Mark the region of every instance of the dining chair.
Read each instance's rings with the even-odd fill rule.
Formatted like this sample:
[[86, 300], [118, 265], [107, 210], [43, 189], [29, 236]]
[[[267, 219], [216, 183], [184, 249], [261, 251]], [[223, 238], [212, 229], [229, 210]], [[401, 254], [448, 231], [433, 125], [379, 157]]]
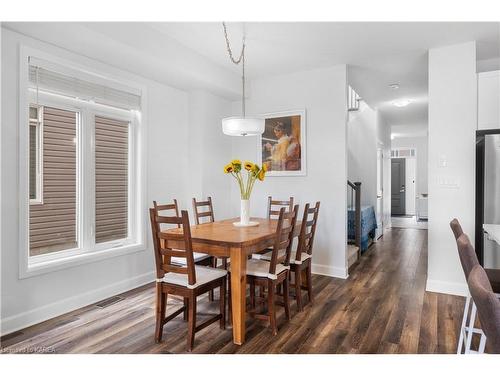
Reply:
[[[273, 335], [277, 335], [276, 312], [276, 292], [277, 286], [283, 286], [283, 302], [286, 320], [290, 320], [289, 287], [289, 275], [291, 250], [292, 242], [298, 211], [298, 206], [297, 204], [291, 212], [286, 212], [284, 207], [280, 208], [278, 219], [274, 244], [270, 261], [252, 258], [248, 260], [246, 269], [247, 279], [250, 289], [250, 308], [247, 312], [253, 317], [259, 319], [268, 321]], [[257, 286], [267, 290], [267, 299], [262, 295], [256, 296], [255, 290]], [[257, 303], [264, 305], [267, 301], [267, 313], [257, 312]], [[231, 295], [231, 288], [229, 288], [229, 295]]]
[[[319, 211], [320, 206], [320, 202], [316, 202], [315, 207], [310, 207], [309, 203], [305, 206], [301, 224], [300, 234], [299, 235], [297, 250], [292, 250], [290, 258], [290, 272], [294, 277], [294, 283], [289, 286], [294, 288], [298, 311], [303, 311], [302, 296], [302, 289], [307, 290], [309, 302], [313, 302], [312, 281], [312, 255], [313, 245]], [[260, 256], [260, 259], [269, 261], [273, 252], [269, 252]], [[303, 274], [304, 272], [306, 285], [303, 285]]]
[[[500, 354], [500, 301], [497, 294], [495, 294], [491, 286], [487, 273], [480, 265], [476, 265], [471, 271], [468, 280], [468, 285], [470, 293], [477, 307], [478, 314], [480, 323], [488, 342], [488, 347], [489, 351], [496, 354]], [[479, 347], [479, 353], [484, 353], [486, 340], [481, 339]]]
[[[206, 201], [198, 201], [194, 197], [192, 200], [194, 217], [197, 225], [201, 224], [204, 222], [213, 222], [215, 221], [213, 205], [210, 195]], [[228, 261], [227, 257], [221, 257], [222, 265], [224, 269], [227, 269], [227, 265]], [[217, 257], [213, 257], [212, 264], [213, 267], [217, 267]]]
[[[161, 212], [168, 212], [173, 211], [176, 217], [180, 217], [179, 214], [178, 204], [176, 199], [174, 199], [172, 204], [159, 204], [155, 201], [153, 201], [153, 204], [156, 215], [159, 216]], [[213, 259], [210, 255], [202, 253], [194, 252], [193, 255], [195, 263], [199, 265], [204, 265], [211, 266], [213, 263]], [[172, 263], [185, 266], [186, 264], [186, 259], [183, 257], [172, 257]], [[180, 228], [182, 224], [178, 224], [177, 227]]]
[[[475, 303], [469, 292], [466, 297], [458, 345], [457, 348], [457, 354], [461, 354], [463, 348], [465, 354], [476, 352], [471, 350], [472, 342], [472, 338], [474, 334], [479, 334], [483, 338], [484, 334], [481, 329], [475, 327], [476, 314], [477, 310]], [[460, 260], [466, 281], [468, 280], [470, 273], [475, 266], [480, 265], [477, 256], [468, 236], [463, 231], [456, 241]], [[500, 270], [492, 269], [487, 269], [486, 272], [491, 285], [493, 285], [495, 293], [500, 293]], [[453, 229], [452, 225], [453, 221], [449, 224]], [[456, 224], [460, 225], [456, 220]]]
[[286, 200], [282, 201], [278, 200], [273, 200], [271, 196], [268, 196], [268, 218], [270, 219], [274, 218], [278, 218], [279, 214], [279, 209], [282, 207], [286, 207], [288, 212], [292, 212], [294, 207], [293, 203], [295, 198], [291, 197], [290, 197], [288, 201]]
[[[184, 209], [180, 216], [159, 216], [156, 209], [150, 208], [150, 216], [153, 239], [156, 270], [156, 319], [155, 338], [156, 342], [160, 342], [162, 338], [163, 326], [169, 321], [184, 311], [184, 318], [188, 323], [187, 351], [192, 351], [194, 344], [195, 333], [219, 320], [221, 329], [225, 329], [225, 300], [227, 271], [214, 268], [195, 265], [188, 213]], [[220, 287], [220, 312], [196, 326], [197, 296]], [[165, 317], [168, 294], [184, 297], [184, 304], [181, 308]], [[182, 233], [171, 233], [162, 231], [161, 224], [176, 225], [182, 229]], [[186, 261], [181, 264], [172, 262], [172, 258], [182, 258]]]

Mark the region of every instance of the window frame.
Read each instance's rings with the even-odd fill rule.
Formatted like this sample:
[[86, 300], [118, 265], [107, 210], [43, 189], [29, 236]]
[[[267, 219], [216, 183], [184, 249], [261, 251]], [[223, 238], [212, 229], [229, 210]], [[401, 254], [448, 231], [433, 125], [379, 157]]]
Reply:
[[[90, 69], [31, 48], [20, 45], [19, 85], [19, 200], [20, 204], [19, 219], [19, 244], [20, 251], [19, 278], [22, 279], [79, 265], [146, 250], [146, 224], [145, 205], [146, 199], [145, 166], [145, 116], [141, 111], [125, 110], [68, 97], [41, 92], [37, 93], [35, 102], [33, 92], [29, 91], [28, 56], [34, 56], [75, 69], [79, 69], [88, 73]], [[77, 240], [79, 247], [41, 255], [30, 256], [29, 239], [29, 209], [30, 205], [29, 192], [29, 125], [29, 106], [34, 103], [43, 106], [49, 106], [79, 112], [79, 125], [77, 129]], [[95, 219], [95, 156], [94, 152], [95, 138], [95, 115], [114, 118], [129, 122], [129, 197], [129, 235], [127, 239], [110, 241], [96, 245], [93, 227]], [[145, 87], [125, 78], [118, 81], [113, 77], [113, 81], [141, 90], [141, 108], [147, 108]], [[96, 76], [104, 77], [102, 73], [94, 72]]]
[[30, 127], [35, 127], [36, 131], [36, 169], [35, 198], [30, 198], [30, 205], [39, 205], [43, 204], [43, 141], [42, 143], [43, 137], [43, 106], [38, 105], [30, 102], [29, 107], [33, 107], [37, 108], [37, 122], [33, 124], [32, 118], [28, 115]]

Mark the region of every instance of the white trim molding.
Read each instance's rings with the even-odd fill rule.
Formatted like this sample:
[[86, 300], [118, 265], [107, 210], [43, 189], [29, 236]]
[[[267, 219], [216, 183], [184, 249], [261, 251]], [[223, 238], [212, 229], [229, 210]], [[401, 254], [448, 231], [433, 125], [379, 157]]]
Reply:
[[347, 268], [335, 267], [313, 263], [312, 266], [312, 273], [320, 275], [344, 279], [348, 279], [348, 273]]
[[441, 280], [437, 280], [427, 279], [426, 284], [426, 291], [431, 292], [447, 294], [461, 296], [468, 296], [468, 288], [466, 283], [462, 283], [450, 282]]
[[124, 280], [90, 291], [61, 300], [9, 317], [3, 318], [0, 323], [1, 330], [0, 335], [5, 335], [61, 315], [89, 305], [118, 294], [123, 293], [154, 281], [156, 276], [155, 272], [152, 271], [147, 273]]

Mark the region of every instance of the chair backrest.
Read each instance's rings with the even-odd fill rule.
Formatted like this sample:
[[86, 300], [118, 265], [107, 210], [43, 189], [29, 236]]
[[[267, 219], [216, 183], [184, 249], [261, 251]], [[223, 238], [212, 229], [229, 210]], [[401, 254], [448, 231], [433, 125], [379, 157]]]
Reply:
[[311, 208], [309, 203], [305, 206], [302, 220], [301, 225], [301, 229], [299, 237], [299, 241], [296, 254], [296, 260], [299, 261], [301, 260], [301, 254], [306, 253], [312, 255], [313, 244], [316, 228], [319, 213], [320, 203], [319, 201]]
[[480, 265], [475, 251], [467, 235], [464, 233], [457, 239], [457, 246], [461, 263], [466, 279], [467, 280], [472, 269], [477, 265]]
[[483, 268], [479, 265], [476, 265], [470, 273], [468, 280], [469, 289], [473, 300], [477, 308], [481, 326], [487, 338], [487, 346], [493, 353], [500, 354], [500, 301], [498, 296], [493, 292], [487, 275]]
[[[213, 209], [212, 200], [209, 196], [207, 201], [198, 201], [194, 198], [192, 199], [193, 205], [193, 211], [196, 224], [199, 225], [200, 223], [200, 218], [206, 217], [208, 218], [207, 222], [215, 222]], [[207, 209], [203, 211], [202, 211], [198, 209], [202, 207], [207, 207]]]
[[293, 202], [294, 204], [294, 198], [290, 197], [288, 201], [284, 200], [286, 201], [273, 200], [271, 196], [269, 196], [268, 199], [268, 217], [269, 219], [273, 218], [277, 218], [279, 216], [280, 208], [283, 207], [287, 208], [287, 212], [292, 212], [294, 207]]
[[287, 212], [284, 207], [280, 208], [278, 222], [276, 230], [276, 235], [273, 248], [272, 249], [272, 254], [269, 269], [269, 274], [274, 274], [276, 271], [276, 265], [282, 262], [285, 266], [289, 266], [292, 245], [299, 206], [297, 204], [291, 212]]
[[450, 223], [450, 226], [452, 230], [456, 240], [464, 233], [461, 226], [459, 222], [455, 217]]
[[[150, 208], [150, 216], [152, 232], [157, 273], [157, 278], [162, 279], [166, 273], [171, 272], [179, 274], [187, 274], [189, 286], [196, 283], [196, 277], [189, 220], [188, 212], [185, 210], [181, 210], [181, 217], [177, 216], [162, 216], [158, 214], [158, 210], [154, 208]], [[176, 225], [180, 228], [182, 228], [182, 232], [170, 233], [163, 231], [162, 225]], [[185, 265], [172, 264], [171, 259], [173, 257], [187, 258]]]
[[[157, 215], [159, 215], [161, 211], [174, 211], [176, 217], [180, 217], [179, 214], [178, 206], [176, 198], [175, 200], [174, 198], [173, 203], [167, 204], [158, 204], [157, 201], [153, 201], [153, 205]], [[177, 226], [179, 229], [181, 226], [179, 223]]]

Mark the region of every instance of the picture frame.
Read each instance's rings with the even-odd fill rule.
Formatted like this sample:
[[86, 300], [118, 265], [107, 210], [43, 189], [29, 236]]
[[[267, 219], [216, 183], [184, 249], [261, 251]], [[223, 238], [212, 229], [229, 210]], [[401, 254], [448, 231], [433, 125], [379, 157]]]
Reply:
[[265, 129], [259, 140], [259, 148], [258, 152], [260, 165], [266, 165], [268, 169], [266, 175], [271, 177], [284, 176], [304, 176], [307, 174], [306, 151], [306, 109], [301, 109], [264, 114], [262, 116], [265, 120]]

